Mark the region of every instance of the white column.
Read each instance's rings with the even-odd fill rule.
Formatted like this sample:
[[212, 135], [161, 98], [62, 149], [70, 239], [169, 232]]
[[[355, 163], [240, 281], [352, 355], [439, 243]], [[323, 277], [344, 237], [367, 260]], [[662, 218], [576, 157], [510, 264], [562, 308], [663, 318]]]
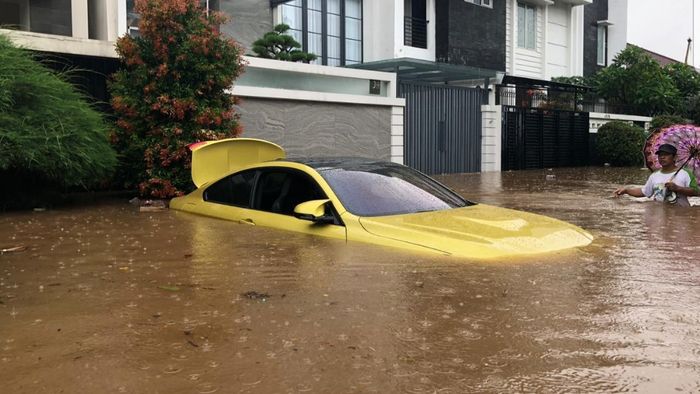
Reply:
[[71, 0], [71, 11], [72, 33], [72, 37], [89, 39], [89, 21], [87, 0]]
[[548, 75], [549, 73], [547, 64], [549, 55], [547, 49], [548, 45], [549, 25], [549, 5], [545, 5], [543, 8], [543, 18], [542, 25], [543, 35], [542, 40], [541, 67], [540, 78], [545, 79], [549, 79]]
[[393, 106], [391, 109], [391, 157], [389, 161], [400, 164], [404, 164], [404, 107], [400, 106]]
[[394, 43], [393, 52], [393, 58], [398, 58], [405, 57], [403, 53], [402, 53], [404, 45], [404, 0], [394, 0], [394, 35], [393, 39]]
[[126, 0], [116, 0], [116, 16], [117, 20], [116, 25], [116, 36], [117, 38], [127, 33], [127, 13]]
[[481, 105], [482, 123], [481, 163], [481, 172], [501, 172], [501, 152], [502, 142], [501, 133], [502, 123], [501, 119], [502, 115], [502, 107], [494, 105]]
[[105, 20], [106, 40], [111, 41], [115, 41], [119, 36], [119, 7], [120, 3], [125, 3], [125, 0], [114, 0], [110, 1], [107, 1], [105, 12]]
[[583, 29], [584, 21], [584, 5], [572, 7], [571, 16], [571, 28], [570, 57], [571, 61], [569, 69], [570, 76], [583, 76], [583, 59], [584, 33]]

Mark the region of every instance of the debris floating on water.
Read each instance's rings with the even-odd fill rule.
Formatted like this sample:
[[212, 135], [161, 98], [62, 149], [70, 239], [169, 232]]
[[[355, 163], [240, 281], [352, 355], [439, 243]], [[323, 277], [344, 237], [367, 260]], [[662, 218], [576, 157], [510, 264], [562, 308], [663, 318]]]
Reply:
[[0, 249], [0, 253], [6, 253], [21, 252], [26, 250], [27, 248], [27, 246], [23, 245], [19, 245], [17, 246], [9, 247]]
[[253, 300], [257, 300], [259, 299], [264, 301], [265, 300], [271, 296], [269, 294], [261, 293], [254, 291], [249, 291], [241, 295], [245, 297]]

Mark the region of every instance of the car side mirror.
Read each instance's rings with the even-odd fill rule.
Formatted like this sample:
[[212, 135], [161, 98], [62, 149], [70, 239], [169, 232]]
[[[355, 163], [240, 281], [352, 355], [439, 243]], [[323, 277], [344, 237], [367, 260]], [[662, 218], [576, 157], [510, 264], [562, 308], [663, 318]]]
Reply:
[[335, 218], [331, 215], [326, 215], [326, 206], [330, 203], [330, 199], [323, 199], [319, 200], [313, 200], [304, 202], [297, 205], [294, 209], [294, 216], [299, 219], [313, 221], [311, 222], [322, 224], [331, 224], [335, 222]]

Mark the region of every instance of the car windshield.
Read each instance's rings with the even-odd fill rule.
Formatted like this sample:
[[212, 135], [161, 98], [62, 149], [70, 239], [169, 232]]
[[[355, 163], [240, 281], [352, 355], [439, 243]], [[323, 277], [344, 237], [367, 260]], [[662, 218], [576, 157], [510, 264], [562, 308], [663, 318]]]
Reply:
[[433, 179], [408, 167], [387, 163], [367, 163], [350, 166], [318, 169], [320, 174], [328, 183], [348, 211], [359, 216], [381, 216], [441, 210], [473, 205]]

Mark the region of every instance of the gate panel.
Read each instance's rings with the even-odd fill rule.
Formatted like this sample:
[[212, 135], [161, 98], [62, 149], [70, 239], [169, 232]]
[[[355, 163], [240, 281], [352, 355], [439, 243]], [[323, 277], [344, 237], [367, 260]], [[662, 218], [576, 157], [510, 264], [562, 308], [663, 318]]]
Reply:
[[508, 170], [518, 168], [521, 160], [519, 156], [521, 150], [517, 148], [522, 144], [522, 119], [521, 112], [514, 107], [504, 106], [502, 108], [502, 156], [502, 170]]
[[543, 131], [541, 127], [542, 123], [542, 114], [536, 111], [526, 111], [524, 118], [524, 141], [525, 159], [524, 164], [526, 169], [537, 168], [541, 168], [542, 164], [542, 135]]
[[544, 131], [542, 145], [543, 158], [542, 167], [538, 168], [549, 168], [558, 166], [557, 154], [559, 143], [559, 137], [557, 133], [557, 117], [550, 113], [543, 116], [543, 122], [542, 126]]
[[402, 82], [399, 85], [399, 96], [406, 99], [404, 126], [404, 156], [405, 164], [427, 174], [478, 172], [481, 168], [481, 107], [485, 93], [484, 89]]
[[584, 166], [589, 164], [589, 115], [585, 112], [580, 112], [523, 108], [511, 106], [503, 106], [502, 113], [502, 170], [514, 170], [559, 167]]
[[557, 167], [561, 167], [568, 166], [571, 160], [572, 140], [572, 136], [571, 113], [567, 111], [558, 111], [557, 129], [553, 131], [557, 134], [557, 139], [558, 143], [556, 153], [556, 159]]

